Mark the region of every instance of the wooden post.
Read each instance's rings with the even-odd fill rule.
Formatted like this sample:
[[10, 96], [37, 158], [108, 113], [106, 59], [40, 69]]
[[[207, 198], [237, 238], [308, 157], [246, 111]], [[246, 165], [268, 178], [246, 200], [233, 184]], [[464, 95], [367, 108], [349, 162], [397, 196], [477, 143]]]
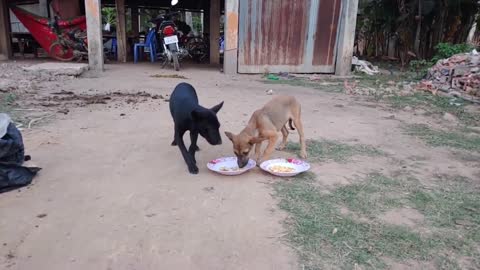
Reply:
[[203, 10], [205, 11], [204, 12], [202, 17], [203, 25], [203, 33], [205, 33], [209, 34], [210, 32], [210, 9], [208, 8]]
[[11, 59], [13, 56], [11, 43], [10, 30], [9, 9], [7, 4], [7, 0], [0, 0], [0, 60], [4, 60]]
[[238, 15], [239, 9], [239, 0], [226, 0], [225, 7], [225, 38], [224, 61], [224, 73], [229, 74], [237, 74], [238, 56], [238, 35], [239, 19]]
[[88, 54], [89, 64], [89, 69], [98, 73], [103, 72], [104, 66], [104, 55], [102, 33], [101, 14], [100, 10], [101, 6], [101, 0], [85, 0], [85, 7], [87, 23]]
[[131, 4], [131, 17], [132, 23], [131, 21], [132, 29], [132, 34], [136, 37], [138, 36], [139, 32], [139, 15], [138, 4], [135, 2]]
[[117, 53], [118, 61], [125, 63], [127, 60], [127, 53], [126, 46], [127, 48], [126, 27], [126, 23], [125, 4], [125, 0], [115, 0], [116, 6], [116, 23], [117, 21], [116, 29], [117, 47], [118, 51]]
[[220, 23], [220, 0], [210, 0], [210, 12], [209, 16], [210, 26], [210, 63], [213, 64], [220, 64], [219, 45]]
[[343, 76], [348, 75], [351, 71], [352, 60], [353, 54], [355, 34], [357, 16], [358, 8], [358, 0], [342, 0], [342, 8], [340, 25], [339, 30], [339, 38], [335, 70], [335, 75]]

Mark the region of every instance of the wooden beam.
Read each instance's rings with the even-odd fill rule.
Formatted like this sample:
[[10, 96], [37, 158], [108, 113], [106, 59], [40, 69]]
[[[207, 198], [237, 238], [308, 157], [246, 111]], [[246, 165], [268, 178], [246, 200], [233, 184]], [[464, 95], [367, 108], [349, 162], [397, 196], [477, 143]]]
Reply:
[[87, 25], [88, 52], [89, 66], [90, 70], [99, 73], [103, 72], [104, 66], [104, 55], [102, 34], [101, 13], [100, 6], [101, 8], [101, 0], [85, 0], [85, 6]]
[[132, 34], [136, 37], [138, 36], [139, 32], [139, 15], [138, 4], [135, 2], [130, 5], [131, 11], [131, 16]]
[[219, 46], [220, 24], [220, 0], [211, 0], [210, 3], [209, 23], [210, 27], [210, 63], [213, 64], [220, 64]]
[[224, 61], [224, 73], [229, 74], [237, 74], [238, 58], [238, 36], [239, 18], [238, 14], [239, 10], [239, 0], [225, 0], [225, 38]]
[[115, 0], [116, 6], [116, 15], [117, 13], [116, 20], [117, 24], [116, 25], [116, 31], [117, 45], [118, 51], [117, 53], [118, 57], [118, 61], [125, 63], [127, 60], [127, 48], [126, 25], [125, 1], [126, 0]]
[[339, 36], [336, 61], [335, 72], [336, 75], [342, 76], [350, 74], [351, 70], [354, 45], [355, 33], [357, 16], [358, 8], [358, 0], [342, 0], [342, 10], [340, 18], [341, 18], [338, 38]]
[[2, 60], [12, 59], [13, 56], [11, 43], [10, 30], [9, 9], [7, 4], [7, 0], [0, 0], [0, 60], [4, 59]]

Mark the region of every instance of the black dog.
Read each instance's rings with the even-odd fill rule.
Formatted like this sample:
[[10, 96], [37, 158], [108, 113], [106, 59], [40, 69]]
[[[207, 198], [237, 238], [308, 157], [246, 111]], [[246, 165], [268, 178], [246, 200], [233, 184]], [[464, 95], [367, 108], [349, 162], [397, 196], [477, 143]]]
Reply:
[[[198, 98], [195, 89], [189, 83], [180, 83], [175, 88], [170, 98], [170, 110], [174, 123], [174, 139], [171, 145], [178, 145], [179, 148], [191, 174], [198, 174], [198, 168], [196, 165], [195, 152], [199, 150], [197, 143], [198, 134], [205, 138], [210, 145], [220, 145], [222, 142], [219, 130], [220, 124], [216, 115], [223, 105], [223, 101], [219, 104], [210, 109], [205, 108], [199, 105]], [[185, 144], [183, 140], [183, 136], [188, 129], [190, 133], [191, 144], [187, 152]]]

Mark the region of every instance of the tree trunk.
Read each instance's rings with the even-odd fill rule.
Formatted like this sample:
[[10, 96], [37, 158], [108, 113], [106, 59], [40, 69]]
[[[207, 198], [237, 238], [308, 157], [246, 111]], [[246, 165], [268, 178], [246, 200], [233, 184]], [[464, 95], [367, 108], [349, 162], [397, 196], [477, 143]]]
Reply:
[[420, 54], [420, 40], [422, 24], [422, 0], [418, 0], [418, 19], [416, 32], [414, 44], [414, 50], [417, 57], [418, 58], [423, 58]]

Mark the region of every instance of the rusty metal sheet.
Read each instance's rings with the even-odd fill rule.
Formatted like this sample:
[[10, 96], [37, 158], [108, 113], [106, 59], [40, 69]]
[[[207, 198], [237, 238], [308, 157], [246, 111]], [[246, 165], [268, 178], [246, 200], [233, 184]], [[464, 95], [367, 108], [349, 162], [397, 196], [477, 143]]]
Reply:
[[342, 0], [306, 0], [302, 1], [286, 0], [267, 1], [263, 0], [241, 0], [239, 11], [239, 39], [238, 72], [243, 73], [286, 72], [299, 72], [306, 73], [321, 72], [330, 73], [334, 71], [335, 51], [340, 5]]
[[313, 65], [333, 65], [335, 57], [335, 49], [337, 33], [339, 14], [340, 14], [341, 0], [331, 0], [327, 1], [321, 1], [318, 10], [318, 18], [316, 28], [317, 36], [320, 32], [321, 37], [316, 37], [315, 40], [314, 50]]

